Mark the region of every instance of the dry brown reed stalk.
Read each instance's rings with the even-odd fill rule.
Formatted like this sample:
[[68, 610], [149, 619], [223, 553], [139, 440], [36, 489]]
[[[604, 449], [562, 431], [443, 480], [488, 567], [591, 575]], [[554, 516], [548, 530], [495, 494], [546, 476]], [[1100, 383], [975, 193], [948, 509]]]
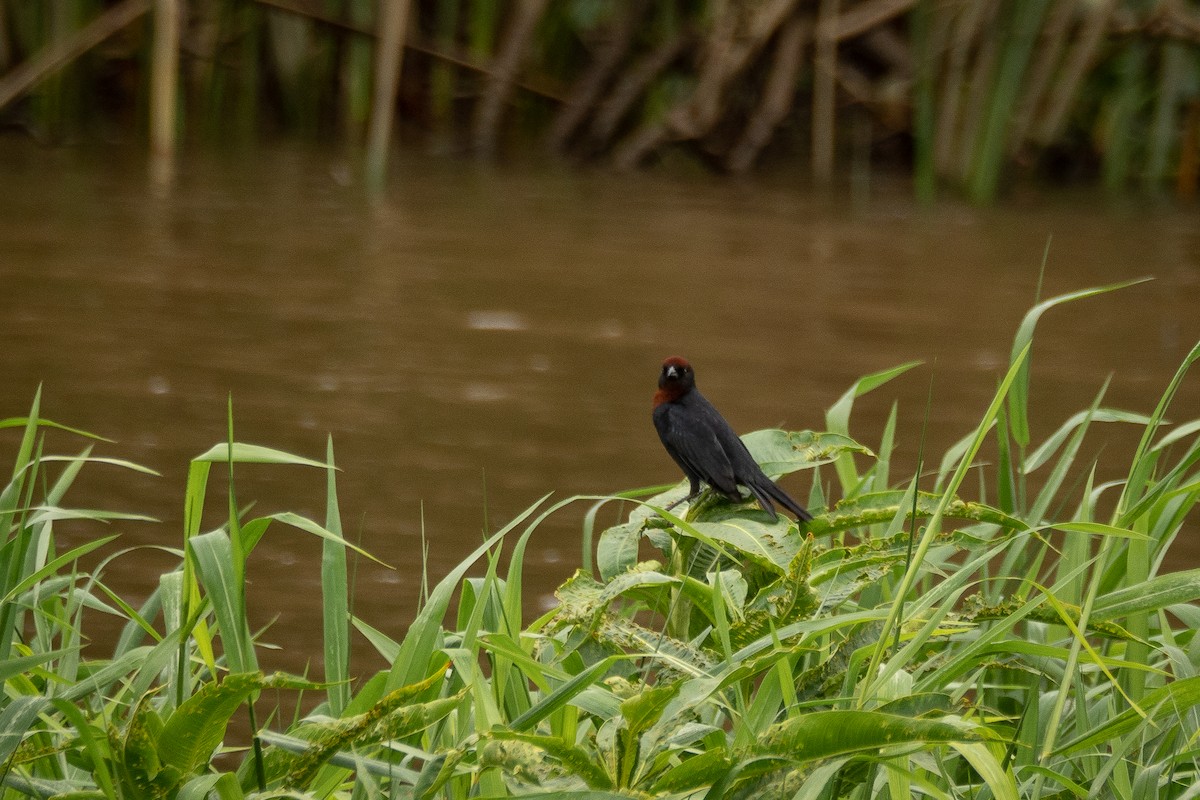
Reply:
[[119, 4], [107, 9], [82, 28], [54, 41], [35, 56], [20, 64], [0, 79], [0, 108], [4, 107], [35, 85], [142, 16], [150, 9], [150, 0], [124, 0]]
[[722, 6], [701, 49], [699, 76], [692, 94], [671, 108], [661, 120], [653, 120], [641, 126], [615, 148], [612, 161], [618, 169], [634, 168], [653, 150], [665, 141], [697, 139], [708, 133], [723, 111], [722, 97], [731, 82], [748, 67], [792, 12], [798, 0], [767, 0], [761, 4], [750, 7], [732, 3]]
[[886, 23], [897, 16], [910, 10], [915, 4], [917, 0], [872, 0], [872, 2], [861, 3], [840, 14], [837, 20], [835, 37], [839, 41], [854, 37]]
[[149, 168], [152, 181], [160, 187], [171, 184], [174, 176], [179, 75], [179, 48], [182, 11], [179, 0], [154, 0], [153, 17], [153, 37], [150, 84], [150, 151]]
[[366, 175], [368, 184], [378, 189], [382, 184], [385, 177], [388, 152], [399, 84], [409, 11], [409, 0], [394, 0], [383, 5], [378, 19], [379, 29], [375, 61], [375, 80], [366, 151]]
[[821, 0], [816, 24], [813, 89], [812, 174], [817, 184], [827, 184], [832, 180], [834, 164], [835, 111], [835, 91], [837, 72], [837, 19], [839, 11], [839, 0]]
[[1069, 113], [1077, 97], [1080, 85], [1093, 64], [1110, 18], [1116, 6], [1116, 0], [1098, 0], [1090, 6], [1084, 18], [1082, 28], [1066, 58], [1064, 67], [1056, 83], [1041, 123], [1032, 136], [1041, 144], [1049, 144], [1061, 136]]
[[478, 154], [489, 155], [495, 152], [501, 117], [514, 89], [516, 76], [522, 60], [527, 52], [536, 24], [541, 17], [547, 0], [520, 0], [516, 5], [511, 19], [503, 37], [484, 86], [482, 95], [476, 107], [472, 127], [472, 147]]
[[634, 105], [661, 73], [684, 54], [694, 41], [694, 32], [690, 29], [684, 29], [665, 39], [650, 51], [642, 56], [623, 72], [605, 98], [598, 106], [587, 134], [589, 148], [596, 151], [603, 149], [614, 135], [620, 123], [630, 112]]
[[740, 138], [730, 151], [726, 161], [727, 167], [734, 172], [745, 172], [753, 164], [762, 148], [768, 143], [775, 129], [793, 108], [797, 78], [805, 47], [812, 35], [813, 21], [808, 17], [793, 16], [782, 27], [774, 50], [772, 65], [759, 104], [750, 118]]
[[1061, 61], [1068, 39], [1070, 25], [1079, 10], [1079, 0], [1054, 0], [1046, 23], [1042, 31], [1035, 61], [1013, 123], [1008, 149], [1010, 153], [1019, 153], [1025, 142], [1036, 113], [1040, 108], [1047, 89]]
[[591, 62], [569, 91], [566, 101], [553, 120], [547, 139], [547, 145], [554, 152], [561, 153], [566, 150], [570, 139], [581, 125], [615, 75], [619, 66], [627, 57], [639, 22], [645, 14], [646, 0], [632, 0], [624, 5], [599, 34], [601, 41]]
[[971, 46], [984, 19], [987, 8], [985, 4], [973, 2], [968, 3], [954, 2], [943, 6], [939, 13], [952, 19], [948, 50], [938, 105], [939, 109], [934, 137], [934, 160], [936, 173], [944, 177], [949, 176], [953, 171], [961, 121], [959, 110], [961, 105], [967, 67], [971, 53]]

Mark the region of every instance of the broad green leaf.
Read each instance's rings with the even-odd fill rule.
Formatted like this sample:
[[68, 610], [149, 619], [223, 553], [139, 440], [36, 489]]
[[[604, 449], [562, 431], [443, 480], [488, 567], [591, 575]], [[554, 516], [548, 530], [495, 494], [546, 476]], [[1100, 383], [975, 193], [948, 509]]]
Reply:
[[34, 669], [67, 653], [68, 649], [59, 649], [12, 658], [7, 661], [0, 662], [0, 685], [4, 684], [11, 678]]
[[112, 443], [114, 440], [37, 416], [41, 390], [39, 385], [35, 398], [33, 409], [29, 417], [15, 417], [0, 419], [0, 429], [8, 428], [37, 426], [57, 429], [86, 438], [104, 442]]
[[[826, 426], [831, 433], [849, 437], [849, 422], [855, 399], [868, 393], [921, 364], [919, 361], [912, 361], [886, 370], [862, 377], [851, 386], [826, 412]], [[859, 480], [850, 452], [844, 452], [837, 458], [836, 469], [843, 491], [849, 494], [858, 486]]]
[[192, 775], [204, 767], [224, 737], [229, 720], [250, 695], [264, 685], [262, 673], [253, 672], [227, 675], [220, 683], [206, 683], [172, 713], [166, 721], [158, 746], [158, 753], [163, 763], [172, 765], [184, 776]]
[[1113, 409], [1097, 409], [1093, 411], [1079, 411], [1070, 418], [1041, 445], [1027, 456], [1021, 468], [1025, 474], [1030, 474], [1047, 462], [1079, 426], [1087, 422], [1120, 422], [1144, 425], [1150, 422], [1150, 418], [1144, 415]]
[[982, 777], [996, 800], [1018, 800], [1019, 795], [1015, 779], [1011, 771], [1005, 769], [984, 743], [955, 741], [948, 743], [950, 747], [958, 751]]
[[42, 710], [49, 706], [49, 701], [40, 696], [22, 696], [11, 700], [0, 712], [0, 764], [7, 764], [9, 759], [23, 740], [25, 735]]
[[389, 663], [395, 663], [400, 649], [400, 644], [386, 634], [370, 625], [360, 618], [352, 615], [350, 621], [354, 626], [372, 645], [381, 656]]
[[631, 733], [639, 734], [657, 722], [668, 704], [679, 692], [681, 684], [678, 680], [664, 686], [658, 685], [645, 689], [621, 703], [621, 712]]
[[725, 748], [713, 748], [685, 758], [658, 778], [650, 788], [650, 792], [656, 796], [662, 796], [667, 794], [692, 792], [710, 786], [729, 770], [732, 763]]
[[870, 449], [856, 442], [847, 435], [839, 433], [825, 433], [809, 431], [790, 432], [776, 429], [766, 429], [747, 434], [741, 438], [767, 476], [774, 478], [820, 464], [832, 463], [846, 453], [857, 453], [874, 456]]
[[609, 580], [631, 568], [637, 561], [639, 543], [642, 535], [642, 523], [632, 521], [606, 529], [601, 535], [596, 550], [596, 562], [602, 580]]
[[135, 707], [130, 721], [124, 733], [122, 745], [122, 766], [140, 795], [147, 798], [171, 798], [182, 776], [173, 765], [162, 762], [158, 751], [159, 739], [163, 730], [162, 720], [149, 702], [150, 697], [146, 695], [141, 698]]
[[161, 473], [149, 468], [127, 460], [109, 457], [90, 456], [86, 450], [83, 455], [73, 456], [64, 456], [46, 455], [39, 460], [43, 463], [62, 462], [81, 466], [86, 463], [116, 466], [133, 471], [152, 476], [161, 477]]
[[186, 783], [180, 790], [176, 800], [206, 800], [211, 792], [215, 792], [220, 800], [241, 800], [245, 797], [234, 773], [210, 773], [197, 776]]
[[865, 751], [905, 744], [937, 744], [982, 741], [981, 735], [957, 723], [928, 719], [914, 719], [875, 711], [833, 710], [803, 714], [772, 726], [753, 749], [755, 753], [775, 755], [797, 761], [809, 761], [848, 753]]
[[331, 464], [295, 455], [279, 450], [257, 445], [235, 442], [232, 449], [232, 460], [230, 456], [230, 448], [228, 443], [223, 442], [213, 446], [207, 451], [193, 458], [193, 462], [228, 464], [231, 460], [235, 463], [253, 463], [308, 466], [324, 469], [337, 468]]
[[56, 572], [64, 566], [75, 561], [88, 553], [105, 545], [118, 537], [113, 535], [85, 543], [55, 558], [36, 571], [29, 574], [22, 579], [0, 600], [0, 605], [9, 603], [28, 589]]
[[1150, 540], [1149, 535], [1128, 529], [1096, 522], [1078, 521], [1069, 521], [1054, 524], [1049, 527], [1058, 530], [1071, 533], [1078, 533], [1127, 539]]
[[541, 751], [554, 758], [565, 771], [582, 779], [590, 788], [605, 789], [612, 788], [614, 782], [605, 770], [602, 762], [584, 749], [553, 736], [545, 736], [501, 730], [494, 730], [481, 736], [481, 758], [486, 764], [490, 761], [502, 769], [522, 770], [526, 768], [524, 760], [513, 749], [488, 747], [493, 742], [519, 742]]
[[1092, 613], [1095, 618], [1105, 620], [1151, 613], [1200, 600], [1200, 568], [1160, 575], [1143, 583], [1125, 587], [1097, 596]]
[[[902, 509], [911, 517], [912, 497], [908, 491], [895, 490], [868, 494], [839, 502], [835, 507], [807, 524], [807, 529], [814, 537], [837, 531], [891, 522]], [[951, 498], [942, 509], [942, 517], [989, 523], [1013, 530], [1025, 530], [1028, 526], [1023, 521], [985, 504]], [[943, 495], [926, 492], [919, 492], [916, 499], [916, 511], [919, 516], [934, 516], [943, 502]]]
[[528, 710], [509, 723], [509, 728], [516, 731], [523, 731], [531, 728], [553, 713], [564, 707], [585, 690], [597, 684], [618, 661], [623, 660], [625, 656], [613, 655], [598, 661], [572, 677]]
[[743, 512], [736, 515], [730, 515], [720, 521], [693, 522], [692, 526], [707, 539], [739, 552], [760, 566], [780, 574], [785, 574], [789, 564], [802, 547], [806, 538], [781, 515], [772, 521], [762, 512]]
[[[321, 580], [322, 590], [324, 665], [326, 680], [333, 684], [328, 695], [332, 716], [340, 716], [350, 700], [349, 671], [350, 646], [349, 641], [349, 588], [347, 570], [346, 546], [343, 539], [337, 492], [335, 467], [327, 469], [325, 528], [332, 536], [322, 538]], [[334, 464], [333, 442], [331, 435], [327, 440], [326, 462]]]
[[187, 544], [195, 558], [196, 567], [202, 583], [216, 615], [225, 652], [231, 670], [236, 673], [257, 673], [257, 661], [247, 622], [242, 615], [239, 594], [240, 589], [234, 576], [233, 562], [234, 556], [232, 545], [227, 534], [222, 529], [192, 537]]
[[1055, 755], [1069, 755], [1114, 741], [1141, 726], [1151, 726], [1154, 731], [1163, 720], [1175, 720], [1177, 724], [1184, 719], [1186, 712], [1200, 704], [1200, 675], [1175, 681], [1149, 692], [1140, 702], [1140, 707], [1150, 716], [1142, 717], [1136, 708], [1130, 708], [1104, 721], [1086, 733], [1066, 743], [1055, 751]]
[[71, 509], [52, 507], [40, 507], [33, 510], [28, 524], [34, 525], [65, 520], [83, 520], [104, 522], [112, 520], [129, 521], [157, 522], [156, 518], [138, 514], [99, 510]]
[[282, 512], [273, 514], [269, 518], [312, 534], [343, 547], [348, 548], [361, 555], [389, 569], [394, 569], [365, 550], [347, 541], [341, 536], [306, 518], [291, 512]]

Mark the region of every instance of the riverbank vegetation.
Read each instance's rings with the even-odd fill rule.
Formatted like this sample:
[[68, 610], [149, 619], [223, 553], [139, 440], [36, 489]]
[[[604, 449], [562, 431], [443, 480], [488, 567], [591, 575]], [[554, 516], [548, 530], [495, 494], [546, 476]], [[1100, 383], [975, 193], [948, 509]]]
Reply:
[[149, 127], [157, 147], [173, 147], [172, 127], [192, 142], [225, 145], [277, 134], [368, 145], [368, 169], [381, 170], [395, 115], [410, 146], [487, 155], [538, 150], [627, 170], [652, 163], [690, 161], [722, 174], [800, 164], [823, 184], [838, 174], [862, 177], [876, 164], [911, 172], [918, 195], [930, 199], [940, 184], [987, 202], [1013, 177], [1094, 181], [1114, 191], [1136, 187], [1194, 197], [1200, 177], [1200, 11], [1193, 2], [1122, 0], [788, 0], [703, 2], [439, 0], [380, 4], [364, 0], [68, 0], [51, 4], [0, 0], [0, 119], [48, 142], [69, 141], [91, 131], [126, 139]]
[[[1030, 386], [1037, 320], [1062, 302], [1083, 302], [1103, 288], [1054, 298], [1031, 309], [1015, 336], [1008, 365], [973, 430], [910, 477], [891, 472], [897, 414], [865, 443], [851, 429], [854, 401], [917, 365], [909, 363], [859, 380], [826, 412], [826, 432], [757, 431], [746, 440], [768, 473], [811, 472], [813, 521], [803, 526], [707, 495], [683, 507], [681, 486], [533, 504], [446, 575], [432, 575], [419, 612], [406, 632], [381, 624], [349, 589], [352, 561], [370, 556], [342, 538], [337, 485], [332, 445], [324, 463], [234, 441], [234, 434], [190, 462], [182, 533], [164, 533], [163, 547], [177, 562], [146, 601], [131, 604], [104, 576], [111, 559], [133, 557], [100, 522], [119, 524], [126, 515], [71, 507], [71, 486], [89, 470], [142, 468], [92, 454], [85, 435], [40, 418], [37, 398], [27, 416], [0, 421], [15, 467], [0, 497], [0, 681], [0, 792], [4, 797], [151, 798], [335, 797], [358, 798], [553, 796], [557, 798], [959, 798], [1189, 798], [1199, 780], [1200, 570], [1171, 571], [1163, 565], [1176, 536], [1195, 534], [1200, 486], [1200, 424], [1171, 402], [1200, 355], [1198, 343], [1158, 398], [1135, 412], [1105, 406], [1105, 386], [1041, 441], [1031, 436]], [[322, 539], [320, 661], [307, 677], [262, 673], [246, 606], [247, 557], [270, 540], [288, 525]], [[558, 606], [532, 619], [522, 593], [524, 557], [548, 517], [580, 503], [585, 506], [580, 567], [557, 591]], [[253, 514], [235, 494], [239, 466], [251, 462], [326, 470], [325, 518]], [[1100, 424], [1134, 425], [1141, 437], [1133, 452], [1098, 451], [1122, 479], [1100, 482], [1090, 445]], [[365, 637], [390, 667], [364, 675], [350, 661], [351, 636]], [[213, 469], [230, 477], [219, 515], [203, 516]], [[85, 442], [74, 455], [53, 455], [44, 444], [50, 431]], [[99, 616], [123, 622], [115, 642], [88, 641]], [[60, 532], [83, 525], [95, 537], [64, 549]], [[227, 740], [231, 719], [258, 733], [242, 746]], [[320, 699], [312, 713], [300, 713], [297, 695]]]

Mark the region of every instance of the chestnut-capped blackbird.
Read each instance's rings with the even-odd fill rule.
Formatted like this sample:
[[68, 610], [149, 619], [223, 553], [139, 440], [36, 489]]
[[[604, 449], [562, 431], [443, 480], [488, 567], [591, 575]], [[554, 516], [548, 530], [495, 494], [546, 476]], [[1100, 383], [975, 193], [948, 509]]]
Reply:
[[737, 486], [745, 486], [773, 520], [777, 516], [773, 502], [778, 502], [803, 521], [812, 520], [811, 515], [764, 474], [742, 441], [716, 409], [695, 387], [694, 370], [684, 358], [673, 356], [663, 362], [654, 401], [653, 420], [664, 447], [690, 480], [689, 501], [699, 493], [702, 481], [727, 498], [737, 501], [744, 499]]

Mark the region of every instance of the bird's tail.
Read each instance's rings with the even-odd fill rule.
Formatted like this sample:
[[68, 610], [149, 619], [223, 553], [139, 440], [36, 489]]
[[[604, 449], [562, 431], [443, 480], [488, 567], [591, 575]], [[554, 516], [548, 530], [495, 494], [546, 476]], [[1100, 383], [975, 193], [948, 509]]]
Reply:
[[802, 522], [811, 520], [812, 516], [808, 511], [793, 499], [777, 485], [767, 478], [757, 484], [747, 486], [763, 508], [774, 518], [776, 514], [772, 500], [778, 503], [796, 515], [797, 519]]

